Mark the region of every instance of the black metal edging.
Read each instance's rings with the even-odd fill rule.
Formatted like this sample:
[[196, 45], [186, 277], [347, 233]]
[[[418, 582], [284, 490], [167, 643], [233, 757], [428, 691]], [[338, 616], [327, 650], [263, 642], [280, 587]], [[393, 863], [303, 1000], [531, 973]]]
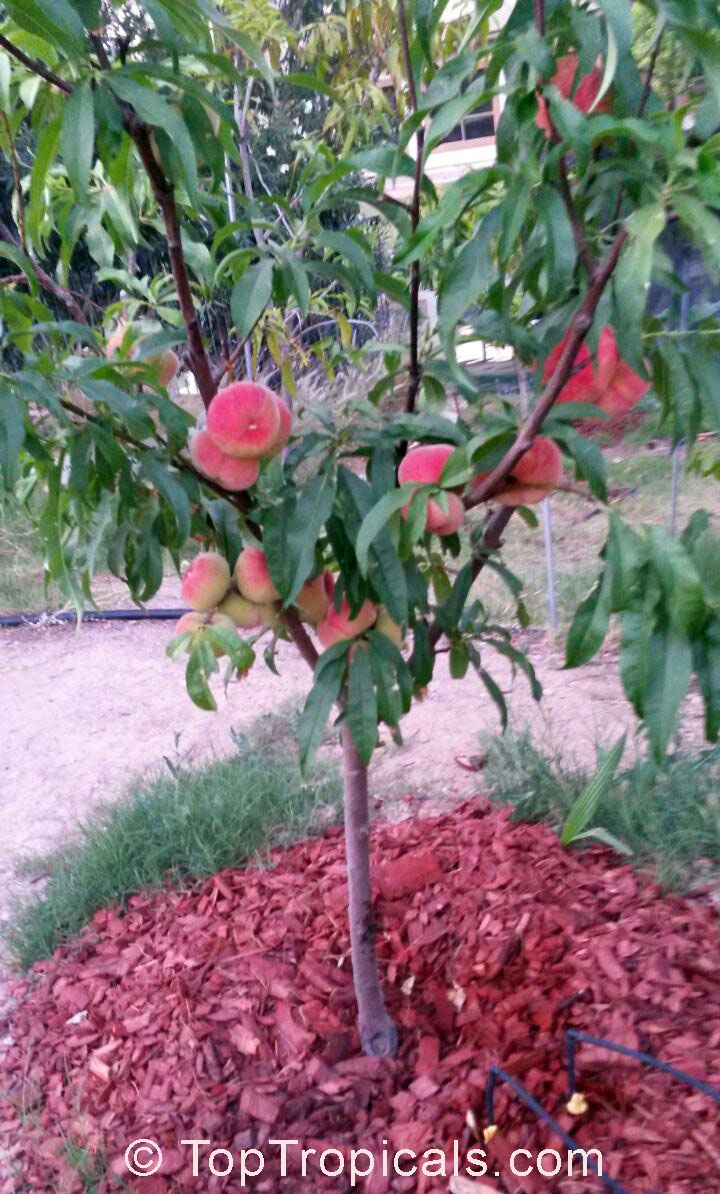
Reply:
[[577, 1044], [584, 1043], [603, 1048], [638, 1061], [669, 1075], [686, 1084], [720, 1104], [720, 1090], [650, 1055], [602, 1038], [598, 1038], [574, 1029], [568, 1029], [565, 1034], [569, 1095], [572, 1096], [576, 1091], [576, 1078], [575, 1055]]
[[499, 1080], [511, 1088], [520, 1100], [525, 1105], [560, 1138], [571, 1151], [585, 1154], [588, 1167], [605, 1188], [615, 1194], [630, 1194], [627, 1188], [602, 1173], [588, 1153], [542, 1106], [526, 1089], [519, 1081], [497, 1066], [492, 1066], [489, 1072], [485, 1095], [487, 1121], [489, 1125], [495, 1125], [494, 1106], [494, 1091]]
[[33, 625], [52, 625], [58, 623], [109, 621], [153, 621], [174, 620], [180, 618], [188, 609], [154, 609], [88, 610], [81, 613], [80, 619], [75, 611], [64, 610], [53, 613], [27, 613], [0, 615], [0, 628], [12, 628]]

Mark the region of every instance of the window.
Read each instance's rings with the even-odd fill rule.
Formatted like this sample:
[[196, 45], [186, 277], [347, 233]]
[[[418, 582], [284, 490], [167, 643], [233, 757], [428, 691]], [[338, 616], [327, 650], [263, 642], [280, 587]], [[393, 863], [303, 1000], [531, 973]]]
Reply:
[[442, 143], [469, 141], [484, 138], [492, 138], [495, 134], [494, 114], [492, 101], [488, 100], [470, 112], [447, 134]]

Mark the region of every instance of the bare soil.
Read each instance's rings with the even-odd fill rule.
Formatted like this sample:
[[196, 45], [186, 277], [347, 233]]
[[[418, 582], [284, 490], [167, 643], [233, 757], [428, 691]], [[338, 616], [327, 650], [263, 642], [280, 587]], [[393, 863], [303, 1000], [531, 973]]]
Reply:
[[[219, 712], [210, 715], [194, 707], [185, 692], [183, 666], [166, 658], [165, 647], [172, 634], [172, 622], [87, 623], [79, 630], [67, 625], [32, 627], [0, 632], [0, 771], [4, 808], [0, 877], [5, 887], [19, 859], [52, 846], [101, 802], [121, 796], [138, 776], [164, 768], [166, 759], [192, 763], [233, 750], [232, 731], [245, 729], [259, 714], [276, 710], [290, 700], [301, 702], [310, 685], [310, 672], [291, 647], [282, 645], [278, 653], [279, 679], [259, 660], [248, 678], [219, 693]], [[373, 785], [390, 817], [407, 812], [407, 800], [422, 799], [426, 811], [437, 811], [481, 788], [482, 777], [461, 765], [479, 752], [478, 734], [499, 729], [497, 711], [474, 674], [453, 682], [442, 654], [426, 700], [416, 704], [403, 723], [403, 746], [396, 746], [388, 736], [373, 763]], [[537, 632], [525, 642], [544, 688], [544, 700], [537, 706], [522, 675], [513, 676], [506, 661], [488, 652], [487, 665], [505, 692], [515, 725], [529, 724], [546, 745], [558, 746], [581, 762], [591, 764], [597, 743], [613, 740], [624, 727], [629, 731], [630, 751], [642, 749], [633, 737], [636, 722], [620, 688], [615, 659], [609, 650], [579, 672], [563, 671], [561, 644]], [[700, 740], [699, 708], [691, 697], [683, 738]]]

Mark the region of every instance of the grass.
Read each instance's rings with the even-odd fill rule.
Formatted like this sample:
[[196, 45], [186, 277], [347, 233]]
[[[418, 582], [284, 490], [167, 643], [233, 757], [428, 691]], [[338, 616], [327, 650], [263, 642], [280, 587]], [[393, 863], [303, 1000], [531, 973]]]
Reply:
[[170, 763], [168, 772], [136, 784], [124, 800], [98, 809], [82, 830], [51, 853], [32, 860], [23, 870], [48, 875], [41, 895], [17, 904], [5, 937], [14, 961], [23, 968], [52, 953], [57, 945], [80, 930], [99, 908], [123, 904], [137, 891], [158, 889], [168, 883], [186, 885], [224, 868], [262, 857], [272, 846], [283, 845], [316, 829], [323, 814], [334, 816], [340, 801], [341, 783], [335, 767], [320, 762], [306, 779], [300, 775], [293, 716], [268, 715], [259, 719], [248, 734], [235, 736], [235, 754], [192, 769]]
[[[720, 873], [720, 746], [693, 754], [677, 754], [661, 764], [640, 760], [619, 773], [610, 795], [600, 802], [593, 819], [593, 828], [601, 827], [629, 848], [632, 862], [651, 869], [663, 887], [690, 888]], [[589, 773], [552, 750], [540, 750], [528, 730], [514, 730], [501, 737], [482, 740], [486, 759], [483, 776], [495, 801], [514, 805], [516, 819], [531, 822], [546, 821], [559, 830], [570, 808], [589, 778]]]
[[34, 612], [53, 607], [57, 608], [63, 604], [63, 599], [57, 592], [49, 594], [45, 591], [41, 545], [28, 516], [20, 504], [10, 497], [2, 496], [0, 500], [0, 612]]

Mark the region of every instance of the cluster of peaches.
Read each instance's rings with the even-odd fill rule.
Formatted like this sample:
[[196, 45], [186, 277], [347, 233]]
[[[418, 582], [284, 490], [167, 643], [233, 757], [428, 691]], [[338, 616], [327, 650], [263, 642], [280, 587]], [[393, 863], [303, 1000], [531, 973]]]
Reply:
[[[286, 404], [265, 387], [254, 382], [240, 381], [217, 393], [207, 412], [207, 428], [194, 432], [189, 449], [195, 469], [228, 491], [246, 490], [257, 481], [262, 461], [276, 455], [287, 443], [292, 427], [292, 415]], [[182, 596], [191, 609], [177, 624], [177, 634], [195, 631], [205, 625], [251, 630], [280, 623], [281, 597], [272, 580], [263, 550], [249, 545], [240, 552], [232, 575], [225, 557], [213, 551], [199, 553], [182, 576]], [[627, 411], [646, 391], [649, 385], [620, 357], [612, 328], [606, 326], [601, 333], [595, 361], [584, 344], [578, 353], [572, 375], [560, 394], [557, 402], [588, 401], [610, 415]], [[314, 626], [323, 649], [360, 635], [374, 627], [400, 646], [403, 634], [384, 609], [367, 600], [353, 618], [345, 597], [336, 607], [334, 577], [327, 569], [305, 583], [293, 604], [302, 620]], [[492, 500], [500, 504], [515, 506], [539, 502], [561, 483], [563, 465], [561, 452], [553, 440], [539, 434]], [[448, 444], [423, 444], [410, 448], [398, 468], [398, 485], [440, 486], [443, 470], [456, 445]], [[427, 501], [425, 531], [445, 537], [458, 531], [465, 519], [465, 505], [460, 494], [449, 489]], [[543, 380], [548, 380], [565, 345], [565, 337], [547, 357]], [[401, 511], [407, 519], [412, 493]], [[487, 474], [480, 473], [471, 483], [476, 486]]]

